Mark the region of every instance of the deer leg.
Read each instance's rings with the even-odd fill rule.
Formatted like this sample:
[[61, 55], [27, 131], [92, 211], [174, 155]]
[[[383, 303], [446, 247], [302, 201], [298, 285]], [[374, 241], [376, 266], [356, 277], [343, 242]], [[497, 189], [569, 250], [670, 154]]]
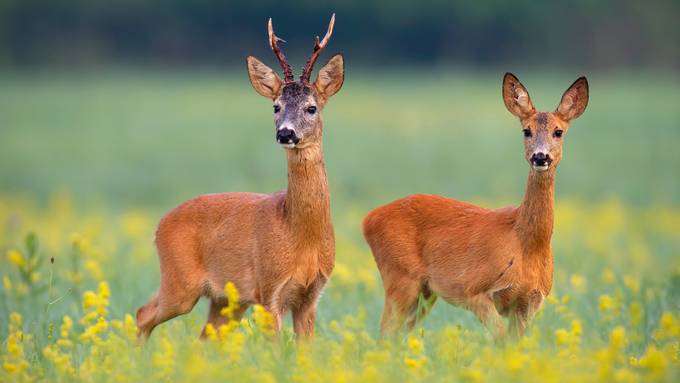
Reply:
[[294, 332], [295, 332], [299, 340], [313, 337], [317, 305], [315, 301], [314, 303], [307, 303], [298, 308], [294, 309], [292, 313], [293, 317]]
[[196, 289], [187, 289], [179, 288], [171, 290], [162, 284], [159, 290], [146, 305], [142, 306], [137, 312], [137, 326], [139, 330], [138, 337], [140, 342], [146, 340], [157, 325], [175, 317], [189, 312], [194, 307], [200, 296], [200, 290]]
[[417, 307], [410, 316], [406, 324], [408, 331], [412, 330], [416, 324], [423, 320], [431, 310], [436, 302], [437, 296], [432, 293], [426, 286], [421, 291], [421, 293], [417, 302]]
[[486, 294], [482, 293], [474, 296], [467, 300], [467, 308], [474, 313], [477, 317], [492, 334], [496, 340], [501, 340], [504, 338], [506, 331], [502, 318], [498, 312], [492, 299]]
[[298, 340], [314, 337], [314, 329], [318, 300], [322, 290], [325, 285], [327, 278], [320, 276], [308, 289], [301, 303], [296, 307], [292, 311], [294, 329]]
[[544, 298], [542, 293], [538, 290], [533, 290], [528, 294], [520, 299], [519, 299], [513, 311], [512, 312], [510, 322], [512, 331], [514, 336], [519, 337], [523, 336], [527, 326], [541, 306]]
[[221, 310], [226, 306], [226, 302], [222, 300], [211, 300], [210, 309], [207, 322], [202, 331], [201, 336], [204, 339], [206, 336], [206, 328], [208, 324], [211, 324], [215, 329], [219, 329], [220, 326], [227, 324], [231, 320], [240, 321], [243, 315], [249, 307], [249, 305], [243, 304], [239, 305], [239, 308], [234, 311], [231, 319], [221, 314]]
[[[406, 321], [416, 312], [418, 305], [418, 297], [421, 290], [421, 286], [420, 282], [412, 279], [401, 279], [398, 281], [392, 281], [385, 283], [385, 304], [381, 320], [381, 336], [386, 337], [395, 333], [403, 327]], [[416, 323], [414, 319], [413, 325]]]
[[512, 310], [510, 315], [510, 319], [509, 328], [511, 335], [518, 338], [524, 335], [528, 321], [528, 308], [526, 302], [520, 301], [516, 305]]

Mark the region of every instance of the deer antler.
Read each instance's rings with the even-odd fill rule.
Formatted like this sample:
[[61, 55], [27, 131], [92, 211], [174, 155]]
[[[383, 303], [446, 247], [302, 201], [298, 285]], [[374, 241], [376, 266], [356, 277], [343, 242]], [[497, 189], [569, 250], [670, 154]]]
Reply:
[[308, 83], [310, 78], [313, 67], [321, 52], [327, 44], [332, 34], [335, 20], [335, 15], [333, 12], [329, 25], [328, 30], [322, 41], [320, 41], [318, 36], [316, 36], [315, 41], [314, 48], [311, 56], [307, 62], [304, 68], [301, 76], [300, 81], [304, 83]]
[[274, 34], [272, 23], [272, 19], [270, 17], [268, 23], [268, 28], [269, 40], [270, 46], [277, 58], [283, 70], [285, 83], [291, 83], [295, 81], [291, 66], [287, 61], [283, 53], [278, 46], [278, 42], [281, 41], [286, 42]]

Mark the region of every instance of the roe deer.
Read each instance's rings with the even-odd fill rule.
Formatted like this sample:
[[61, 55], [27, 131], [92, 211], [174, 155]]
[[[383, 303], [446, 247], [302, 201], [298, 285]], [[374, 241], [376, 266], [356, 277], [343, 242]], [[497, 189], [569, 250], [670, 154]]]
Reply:
[[146, 305], [137, 310], [137, 321], [141, 339], [146, 339], [158, 324], [190, 311], [202, 295], [211, 300], [207, 323], [217, 327], [229, 319], [219, 314], [227, 303], [223, 288], [231, 280], [240, 292], [240, 308], [234, 315], [237, 320], [252, 303], [262, 304], [272, 315], [276, 332], [280, 329], [282, 316], [288, 311], [292, 311], [295, 333], [300, 337], [313, 336], [317, 302], [334, 266], [335, 245], [330, 213], [329, 193], [322, 150], [322, 111], [328, 99], [341, 89], [344, 78], [344, 61], [340, 54], [334, 56], [319, 72], [315, 81], [310, 83], [311, 69], [331, 37], [335, 18], [333, 14], [324, 40], [316, 38], [312, 54], [305, 66], [299, 81], [295, 81], [291, 67], [278, 46], [280, 39], [274, 34], [270, 18], [268, 23], [269, 43], [283, 69], [283, 80], [270, 68], [254, 57], [247, 57], [247, 67], [251, 84], [259, 94], [273, 100], [277, 142], [285, 148], [288, 171], [287, 190], [271, 194], [229, 193], [203, 195], [185, 202], [170, 212], [161, 220], [155, 235], [161, 273], [160, 288]]
[[[503, 79], [502, 94], [507, 109], [520, 119], [524, 137], [525, 157], [530, 166], [526, 193], [520, 206], [491, 210], [440, 196], [416, 194], [400, 199], [371, 211], [363, 221], [363, 231], [381, 275], [385, 292], [385, 304], [381, 322], [381, 332], [384, 336], [400, 329], [405, 325], [411, 329], [419, 319], [429, 311], [438, 296], [451, 304], [468, 308], [499, 339], [504, 337], [506, 330], [501, 316], [510, 317], [511, 334], [521, 336], [527, 324], [552, 288], [553, 258], [550, 241], [553, 229], [553, 205], [555, 172], [562, 155], [562, 141], [571, 121], [583, 113], [588, 103], [588, 84], [585, 76], [576, 80], [563, 95], [560, 104], [554, 112], [536, 112], [527, 91], [514, 75], [507, 73]], [[425, 298], [424, 306], [418, 303], [420, 294]]]

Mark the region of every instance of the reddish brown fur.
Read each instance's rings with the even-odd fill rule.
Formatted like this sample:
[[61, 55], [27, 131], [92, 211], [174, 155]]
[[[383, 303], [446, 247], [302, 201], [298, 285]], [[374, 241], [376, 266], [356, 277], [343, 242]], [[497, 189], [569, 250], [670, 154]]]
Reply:
[[[582, 113], [587, 104], [587, 83], [583, 77], [567, 90], [557, 111], [553, 113], [536, 113], [525, 89], [514, 76], [507, 74], [504, 80], [504, 99], [509, 110], [520, 118], [524, 128], [533, 130], [536, 139], [525, 139], [527, 158], [529, 162], [537, 143], [549, 147], [552, 164], [547, 171], [538, 171], [531, 167], [524, 200], [520, 206], [491, 210], [444, 197], [433, 195], [414, 195], [400, 199], [371, 211], [363, 222], [364, 235], [371, 248], [383, 281], [386, 299], [381, 324], [381, 333], [388, 334], [400, 329], [405, 323], [411, 329], [420, 316], [428, 312], [437, 295], [452, 304], [468, 308], [499, 338], [507, 332], [500, 316], [510, 316], [512, 333], [520, 335], [524, 332], [527, 322], [539, 308], [545, 296], [549, 294], [552, 285], [553, 257], [550, 243], [553, 227], [553, 208], [555, 168], [561, 157], [561, 138], [552, 137], [546, 145], [545, 132], [568, 129], [568, 122]], [[434, 297], [426, 299], [421, 311], [417, 313], [419, 294], [427, 298], [434, 293]]]
[[[334, 266], [334, 235], [330, 215], [330, 201], [323, 157], [321, 112], [328, 98], [340, 89], [344, 75], [342, 56], [336, 55], [319, 72], [319, 77], [313, 85], [295, 83], [285, 84], [271, 69], [253, 57], [248, 58], [249, 75], [255, 90], [285, 108], [295, 109], [300, 116], [309, 104], [319, 107], [316, 115], [295, 119], [291, 128], [299, 129], [301, 139], [297, 146], [286, 150], [288, 166], [288, 190], [271, 194], [231, 193], [204, 195], [185, 202], [166, 215], [159, 224], [156, 237], [161, 274], [160, 288], [150, 301], [137, 311], [137, 322], [141, 337], [146, 338], [157, 325], [176, 316], [189, 312], [202, 295], [211, 300], [208, 322], [216, 327], [227, 321], [219, 312], [227, 303], [223, 290], [226, 282], [233, 281], [240, 294], [240, 310], [234, 314], [237, 320], [252, 303], [262, 304], [274, 316], [276, 329], [280, 329], [282, 315], [292, 310], [295, 333], [304, 336], [313, 335], [317, 302]], [[290, 86], [296, 91], [282, 97], [285, 86]]]

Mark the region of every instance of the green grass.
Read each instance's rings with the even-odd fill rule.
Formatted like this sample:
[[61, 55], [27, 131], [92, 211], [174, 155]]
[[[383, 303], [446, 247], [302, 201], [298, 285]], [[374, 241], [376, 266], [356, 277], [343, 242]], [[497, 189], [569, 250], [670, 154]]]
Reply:
[[[117, 207], [140, 205], [166, 209], [196, 194], [218, 191], [273, 191], [285, 187], [285, 159], [282, 149], [275, 145], [271, 102], [254, 93], [244, 73], [152, 73], [138, 72], [83, 75], [5, 75], [0, 78], [0, 184], [2, 192], [29, 193], [42, 198], [56, 190], [68, 190], [87, 200], [95, 198]], [[520, 123], [506, 111], [499, 92], [502, 73], [438, 72], [417, 76], [403, 71], [384, 74], [356, 73], [349, 67], [344, 87], [329, 103], [324, 114], [326, 160], [335, 211], [356, 203], [366, 209], [413, 192], [437, 193], [463, 199], [518, 201], [522, 196], [527, 170], [523, 157]], [[680, 166], [680, 155], [676, 147], [680, 138], [680, 80], [674, 76], [590, 74], [591, 98], [587, 112], [574, 123], [565, 142], [564, 157], [557, 179], [557, 198], [568, 196], [598, 201], [613, 195], [639, 205], [658, 201], [680, 204], [680, 180], [672, 175]], [[540, 110], [553, 110], [576, 74], [535, 75], [519, 72], [519, 76], [529, 90], [536, 105]]]

